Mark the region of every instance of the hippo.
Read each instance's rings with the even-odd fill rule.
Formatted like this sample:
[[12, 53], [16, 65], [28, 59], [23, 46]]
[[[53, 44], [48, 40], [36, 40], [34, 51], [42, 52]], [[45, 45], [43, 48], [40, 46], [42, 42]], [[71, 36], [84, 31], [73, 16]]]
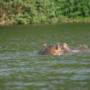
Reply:
[[68, 44], [66, 43], [61, 44], [63, 45], [58, 44], [52, 45], [43, 44], [43, 47], [39, 52], [40, 55], [49, 55], [58, 56], [65, 55], [67, 53], [76, 53], [83, 52], [87, 50], [89, 50], [88, 46], [84, 44], [83, 45], [79, 45], [79, 47], [77, 48], [70, 48]]
[[48, 55], [59, 56], [64, 54], [64, 52], [62, 46], [58, 44], [54, 45], [50, 45], [44, 44], [43, 47], [39, 52], [39, 54], [44, 55]]

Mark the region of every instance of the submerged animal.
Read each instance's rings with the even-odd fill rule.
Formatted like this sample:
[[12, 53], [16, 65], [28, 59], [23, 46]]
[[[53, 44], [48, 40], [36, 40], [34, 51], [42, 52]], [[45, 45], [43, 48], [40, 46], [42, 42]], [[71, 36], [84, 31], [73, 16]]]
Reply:
[[51, 55], [58, 56], [62, 55], [69, 50], [68, 49], [67, 47], [63, 47], [63, 46], [58, 44], [54, 45], [50, 45], [44, 44], [43, 47], [39, 52], [39, 54], [44, 55]]
[[85, 51], [85, 50], [89, 49], [87, 45], [80, 45], [79, 48], [75, 48], [74, 50], [74, 48], [70, 48], [68, 44], [67, 43], [63, 43], [63, 45], [58, 44], [52, 45], [43, 44], [43, 47], [39, 52], [40, 55], [49, 55], [58, 56], [63, 55], [70, 52], [72, 53], [76, 53]]

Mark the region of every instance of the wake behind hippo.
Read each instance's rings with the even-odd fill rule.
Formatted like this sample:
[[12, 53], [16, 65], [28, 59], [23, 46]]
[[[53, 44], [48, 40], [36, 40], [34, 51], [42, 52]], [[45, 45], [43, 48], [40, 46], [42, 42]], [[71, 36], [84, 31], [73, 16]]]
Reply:
[[83, 44], [84, 45], [79, 45], [79, 47], [75, 48], [72, 49], [72, 53], [89, 53], [90, 51], [89, 47], [87, 45]]
[[40, 55], [49, 55], [58, 56], [65, 55], [67, 53], [77, 53], [89, 51], [89, 50], [88, 46], [84, 44], [85, 45], [81, 45], [77, 48], [70, 48], [68, 44], [67, 43], [63, 43], [63, 45], [58, 44], [54, 45], [50, 45], [44, 44], [43, 47], [39, 52]]

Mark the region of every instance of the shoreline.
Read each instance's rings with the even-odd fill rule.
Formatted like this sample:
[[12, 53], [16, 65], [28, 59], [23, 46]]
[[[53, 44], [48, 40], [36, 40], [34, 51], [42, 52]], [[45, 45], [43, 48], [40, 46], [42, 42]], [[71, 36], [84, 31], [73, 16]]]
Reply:
[[75, 24], [82, 23], [89, 24], [90, 22], [90, 17], [82, 18], [69, 18], [65, 17], [58, 19], [57, 17], [58, 20], [55, 22], [50, 22], [46, 21], [46, 22], [32, 23], [25, 23], [21, 24], [14, 20], [11, 20], [7, 19], [9, 20], [4, 20], [0, 21], [0, 26], [10, 26], [23, 25], [47, 25], [60, 24]]

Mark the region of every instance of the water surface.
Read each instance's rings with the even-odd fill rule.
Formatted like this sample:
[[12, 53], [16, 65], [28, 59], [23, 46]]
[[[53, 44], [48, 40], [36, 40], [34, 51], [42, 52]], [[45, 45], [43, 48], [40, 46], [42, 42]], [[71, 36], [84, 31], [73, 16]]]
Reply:
[[90, 88], [90, 53], [83, 53], [69, 54], [61, 56], [57, 56], [39, 55], [37, 53], [40, 49], [43, 43], [47, 43], [51, 44], [67, 42], [70, 46], [74, 47], [80, 44], [86, 43], [90, 48], [90, 26], [87, 24], [62, 24], [60, 25], [42, 25], [36, 26], [38, 25], [28, 26], [18, 26], [4, 27], [0, 27], [0, 90], [89, 90]]

